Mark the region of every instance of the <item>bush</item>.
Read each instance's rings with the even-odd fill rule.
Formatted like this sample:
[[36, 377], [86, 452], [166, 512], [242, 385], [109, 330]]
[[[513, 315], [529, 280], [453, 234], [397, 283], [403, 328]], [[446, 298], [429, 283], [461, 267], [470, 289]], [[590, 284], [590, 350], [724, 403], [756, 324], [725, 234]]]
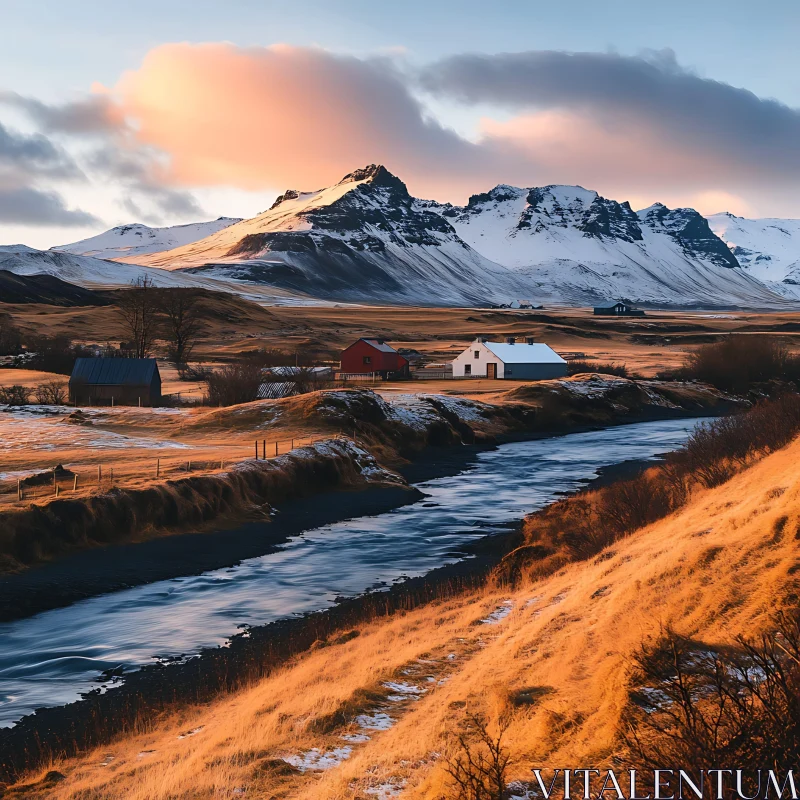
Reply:
[[732, 334], [723, 341], [702, 346], [689, 355], [682, 371], [684, 377], [708, 383], [726, 391], [745, 392], [753, 383], [795, 378], [800, 374], [798, 358], [790, 355], [785, 347], [774, 336], [758, 335]]
[[37, 403], [44, 405], [65, 405], [68, 400], [68, 384], [56, 381], [51, 381], [37, 386], [35, 393]]
[[446, 797], [453, 800], [506, 800], [508, 784], [508, 773], [513, 762], [503, 740], [511, 721], [506, 715], [498, 721], [496, 734], [492, 733], [486, 717], [476, 714], [467, 714], [456, 736], [456, 752], [446, 760], [445, 769], [450, 779], [450, 790]]
[[713, 487], [721, 484], [762, 457], [788, 444], [800, 433], [800, 395], [786, 394], [774, 400], [765, 400], [743, 413], [699, 424], [682, 448], [669, 455], [663, 464], [653, 467], [636, 477], [565, 499], [529, 516], [524, 527], [525, 544], [506, 556], [497, 577], [515, 580], [524, 570], [536, 577], [548, 574], [569, 562], [592, 557], [621, 537], [665, 517], [689, 501], [693, 486]]
[[631, 766], [646, 770], [662, 769], [665, 763], [691, 769], [697, 776], [702, 768], [731, 764], [748, 771], [769, 768], [784, 770], [795, 766], [800, 746], [800, 614], [796, 610], [777, 614], [769, 632], [754, 640], [737, 637], [737, 649], [710, 649], [667, 630], [655, 645], [643, 648], [635, 659], [631, 676], [633, 685], [622, 738]]
[[15, 405], [26, 405], [30, 403], [32, 392], [30, 388], [20, 385], [12, 385], [12, 386], [0, 388], [0, 404]]
[[584, 360], [573, 360], [567, 362], [567, 375], [573, 375], [583, 373], [596, 373], [613, 375], [625, 378], [631, 377], [629, 372], [625, 364], [595, 362]]
[[210, 405], [221, 406], [226, 406], [255, 401], [258, 397], [259, 389], [263, 381], [262, 370], [258, 364], [252, 363], [240, 363], [226, 366], [209, 374], [206, 379], [208, 389], [205, 401]]

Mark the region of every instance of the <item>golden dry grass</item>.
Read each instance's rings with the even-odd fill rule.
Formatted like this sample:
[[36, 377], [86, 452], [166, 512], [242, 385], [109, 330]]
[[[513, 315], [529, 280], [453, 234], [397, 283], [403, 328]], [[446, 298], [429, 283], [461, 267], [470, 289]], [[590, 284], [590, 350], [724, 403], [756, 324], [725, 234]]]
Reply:
[[[729, 643], [736, 634], [755, 632], [767, 619], [782, 595], [796, 585], [800, 488], [796, 470], [800, 441], [770, 456], [718, 489], [703, 491], [684, 509], [620, 542], [591, 561], [573, 564], [556, 574], [509, 593], [493, 588], [365, 626], [358, 637], [307, 653], [257, 685], [203, 707], [168, 716], [147, 731], [54, 766], [67, 779], [45, 790], [28, 789], [23, 795], [53, 798], [152, 800], [229, 797], [244, 789], [246, 796], [327, 800], [375, 797], [367, 792], [380, 784], [405, 782], [405, 799], [439, 798], [444, 780], [441, 758], [464, 708], [513, 712], [508, 741], [518, 759], [518, 777], [529, 777], [530, 766], [607, 765], [614, 750], [620, 717], [626, 701], [628, 664], [641, 643], [667, 625], [706, 643]], [[279, 761], [317, 747], [326, 752], [346, 744], [340, 736], [358, 729], [352, 719], [383, 704], [397, 722], [386, 732], [369, 731], [370, 741], [353, 745], [351, 757], [329, 771], [300, 773], [275, 768]], [[392, 704], [382, 683], [395, 678], [428, 689], [419, 699]], [[479, 622], [506, 601], [514, 603], [510, 615], [493, 625]], [[537, 701], [516, 706], [512, 701], [525, 688]], [[189, 738], [179, 735], [201, 728]]]

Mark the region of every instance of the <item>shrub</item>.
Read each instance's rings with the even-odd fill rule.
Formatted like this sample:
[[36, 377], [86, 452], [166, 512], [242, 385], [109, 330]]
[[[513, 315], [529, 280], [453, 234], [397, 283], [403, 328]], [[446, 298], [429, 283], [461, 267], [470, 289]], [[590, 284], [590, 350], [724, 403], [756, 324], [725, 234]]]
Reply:
[[57, 381], [52, 381], [39, 385], [34, 391], [37, 403], [44, 405], [65, 405], [68, 400], [68, 384]]
[[506, 715], [497, 724], [497, 733], [493, 734], [485, 717], [477, 714], [467, 714], [456, 737], [456, 752], [446, 760], [445, 769], [450, 778], [450, 791], [446, 798], [454, 800], [505, 800], [508, 783], [507, 774], [513, 762], [503, 740], [511, 721]]
[[523, 571], [537, 577], [549, 574], [568, 562], [592, 557], [621, 537], [662, 518], [688, 502], [693, 486], [714, 487], [726, 481], [758, 459], [788, 444], [800, 433], [800, 395], [786, 394], [776, 399], [763, 401], [743, 413], [702, 423], [697, 426], [683, 447], [668, 456], [663, 464], [653, 467], [636, 477], [565, 499], [527, 517], [523, 530], [524, 544], [506, 556], [497, 573], [498, 579], [516, 580]]
[[245, 362], [226, 366], [209, 374], [206, 379], [208, 389], [206, 399], [209, 405], [226, 406], [249, 402], [257, 400], [260, 386], [263, 381], [262, 370], [258, 364]]
[[625, 378], [631, 377], [625, 364], [595, 362], [584, 360], [573, 360], [567, 362], [567, 373], [569, 376], [581, 373], [597, 373], [613, 375]]
[[15, 405], [26, 405], [30, 403], [32, 392], [30, 388], [20, 385], [14, 385], [0, 388], [0, 404]]
[[767, 632], [754, 641], [738, 636], [735, 649], [710, 649], [667, 630], [654, 645], [642, 649], [634, 660], [629, 706], [625, 714], [626, 728], [621, 735], [631, 765], [647, 771], [662, 768], [666, 764], [692, 769], [696, 776], [701, 768], [730, 764], [747, 771], [767, 768], [786, 769], [796, 766], [797, 754], [800, 750], [800, 614], [796, 609], [790, 613], [778, 613]]
[[786, 348], [774, 336], [758, 335], [732, 334], [722, 341], [700, 347], [687, 357], [683, 372], [686, 377], [710, 383], [726, 391], [744, 392], [754, 383], [796, 377], [798, 372], [798, 362], [796, 357], [790, 356]]

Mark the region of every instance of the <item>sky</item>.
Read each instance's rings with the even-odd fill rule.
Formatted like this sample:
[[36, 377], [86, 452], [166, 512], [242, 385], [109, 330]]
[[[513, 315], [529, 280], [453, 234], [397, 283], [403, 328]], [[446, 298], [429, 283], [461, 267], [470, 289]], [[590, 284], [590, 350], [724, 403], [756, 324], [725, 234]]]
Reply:
[[502, 182], [517, 185], [579, 184], [641, 209], [655, 202], [747, 216], [800, 217], [800, 6], [795, 0], [672, 2], [642, 6], [617, 0], [505, 1], [406, 0], [402, 3], [349, 0], [225, 0], [115, 2], [111, 0], [0, 0], [3, 46], [0, 50], [0, 243], [44, 248], [79, 240], [120, 224], [168, 225], [226, 216], [254, 216], [286, 189], [313, 190], [329, 185], [360, 166], [380, 162], [405, 181], [413, 195], [459, 203]]

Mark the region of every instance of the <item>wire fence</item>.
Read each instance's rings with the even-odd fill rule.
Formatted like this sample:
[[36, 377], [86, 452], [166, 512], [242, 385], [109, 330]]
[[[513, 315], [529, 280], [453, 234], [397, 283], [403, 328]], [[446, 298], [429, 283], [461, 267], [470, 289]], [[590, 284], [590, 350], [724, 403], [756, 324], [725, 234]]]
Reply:
[[41, 471], [25, 470], [26, 474], [16, 473], [17, 477], [0, 481], [0, 503], [27, 503], [35, 500], [89, 493], [103, 493], [114, 487], [122, 487], [162, 480], [171, 480], [192, 474], [207, 474], [224, 470], [233, 465], [250, 461], [270, 460], [299, 448], [323, 441], [340, 440], [356, 441], [355, 430], [351, 436], [341, 432], [283, 439], [256, 438], [246, 449], [243, 445], [241, 456], [235, 454], [229, 446], [224, 446], [225, 456], [211, 459], [206, 454], [196, 458], [190, 455], [183, 459], [157, 456], [150, 461], [144, 458], [131, 462], [110, 459], [106, 464], [101, 460], [68, 468], [61, 466]]

